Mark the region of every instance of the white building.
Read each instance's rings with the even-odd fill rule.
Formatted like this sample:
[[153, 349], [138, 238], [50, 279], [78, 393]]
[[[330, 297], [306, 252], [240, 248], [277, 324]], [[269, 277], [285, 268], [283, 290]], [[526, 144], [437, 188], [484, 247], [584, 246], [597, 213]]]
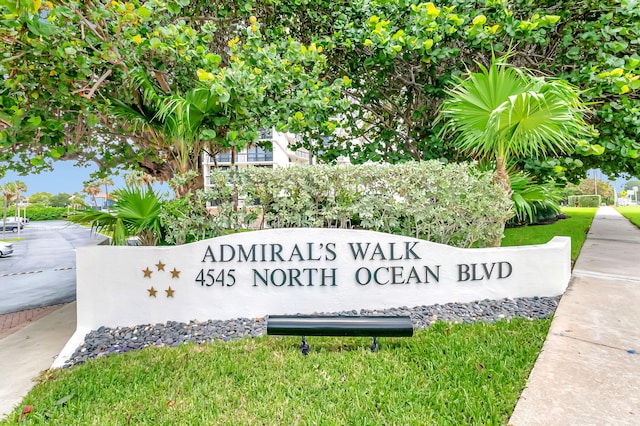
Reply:
[[[235, 166], [239, 168], [245, 167], [250, 165], [260, 167], [287, 167], [291, 165], [304, 165], [313, 164], [314, 160], [307, 149], [300, 149], [293, 151], [288, 147], [296, 141], [296, 136], [288, 133], [281, 133], [271, 129], [261, 129], [259, 139], [261, 141], [268, 141], [272, 146], [272, 151], [259, 146], [259, 143], [252, 144], [235, 154]], [[213, 157], [207, 153], [203, 154], [203, 165], [204, 185], [205, 189], [211, 187], [210, 180], [211, 170], [215, 168], [227, 168], [231, 166], [231, 151], [217, 154]]]

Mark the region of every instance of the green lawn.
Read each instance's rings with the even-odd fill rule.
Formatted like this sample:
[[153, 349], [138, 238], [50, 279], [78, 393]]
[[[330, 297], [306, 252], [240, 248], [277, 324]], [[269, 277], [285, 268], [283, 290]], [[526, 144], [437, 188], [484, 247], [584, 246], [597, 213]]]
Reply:
[[620, 207], [616, 207], [616, 210], [629, 220], [635, 225], [640, 228], [640, 206], [622, 206]]
[[556, 223], [549, 225], [541, 225], [527, 226], [516, 228], [510, 228], [505, 230], [505, 236], [501, 243], [502, 247], [511, 246], [541, 244], [549, 242], [555, 236], [567, 236], [571, 237], [571, 254], [572, 264], [576, 260], [583, 244], [596, 212], [597, 208], [581, 208], [569, 207], [562, 210], [569, 218], [557, 221]]
[[[469, 425], [506, 424], [515, 405], [546, 336], [551, 321], [514, 319], [493, 324], [436, 324], [410, 338], [382, 339], [380, 352], [370, 353], [368, 338], [310, 338], [312, 350], [306, 358], [298, 352], [299, 339], [264, 336], [260, 338], [200, 345], [189, 344], [173, 348], [149, 348], [131, 353], [94, 359], [83, 365], [44, 373], [39, 383], [2, 425], [15, 424], [24, 406], [34, 407], [20, 424], [73, 425], [176, 425], [255, 425], [381, 425]], [[570, 217], [554, 224], [507, 229], [503, 246], [547, 243], [555, 234], [572, 237], [572, 260], [576, 258], [597, 209], [567, 208], [564, 212]]]
[[310, 338], [311, 352], [307, 357], [299, 354], [299, 338], [264, 336], [260, 338], [200, 345], [187, 344], [174, 348], [150, 348], [126, 354], [99, 358], [80, 366], [45, 373], [36, 387], [3, 425], [15, 424], [25, 404], [34, 408], [20, 424], [73, 425], [454, 425], [506, 424], [547, 334], [550, 320], [515, 319], [494, 324], [476, 323], [471, 325], [438, 323], [410, 338], [381, 338], [379, 352], [373, 354], [367, 347], [372, 343], [366, 338]]

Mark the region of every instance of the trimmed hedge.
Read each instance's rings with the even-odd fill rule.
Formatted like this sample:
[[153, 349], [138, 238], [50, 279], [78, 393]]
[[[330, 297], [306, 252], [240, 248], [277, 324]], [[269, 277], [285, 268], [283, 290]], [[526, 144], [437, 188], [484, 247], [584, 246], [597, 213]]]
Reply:
[[599, 207], [602, 201], [600, 195], [580, 195], [576, 196], [568, 196], [568, 205], [574, 207], [572, 206], [583, 207]]
[[[511, 201], [503, 189], [494, 183], [494, 173], [482, 171], [470, 164], [442, 164], [436, 161], [389, 165], [330, 166], [324, 165], [269, 169], [250, 167], [233, 172], [225, 171], [213, 171], [209, 181], [215, 186], [206, 196], [215, 206], [213, 216], [223, 219], [226, 229], [240, 229], [246, 226], [247, 218], [259, 217], [258, 227], [330, 227], [366, 229], [414, 237], [461, 247], [486, 246], [502, 237], [504, 223], [511, 215]], [[239, 210], [233, 211], [233, 187], [245, 205]]]
[[67, 207], [51, 207], [45, 206], [33, 205], [27, 207], [26, 214], [28, 219], [32, 221], [60, 220], [66, 218], [67, 212]]

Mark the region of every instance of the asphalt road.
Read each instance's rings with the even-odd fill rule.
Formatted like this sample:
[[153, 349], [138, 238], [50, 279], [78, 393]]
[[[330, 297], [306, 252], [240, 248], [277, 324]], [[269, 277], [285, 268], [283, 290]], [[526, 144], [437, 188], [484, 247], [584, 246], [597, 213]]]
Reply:
[[[45, 221], [28, 223], [20, 234], [21, 240], [13, 242], [14, 254], [0, 259], [0, 314], [8, 313], [73, 301], [76, 296], [76, 264], [75, 249], [87, 245], [95, 245], [102, 241], [105, 237], [97, 236], [88, 229], [75, 224], [62, 221]], [[7, 232], [6, 239], [18, 237], [17, 233]], [[1, 231], [0, 238], [3, 238]]]

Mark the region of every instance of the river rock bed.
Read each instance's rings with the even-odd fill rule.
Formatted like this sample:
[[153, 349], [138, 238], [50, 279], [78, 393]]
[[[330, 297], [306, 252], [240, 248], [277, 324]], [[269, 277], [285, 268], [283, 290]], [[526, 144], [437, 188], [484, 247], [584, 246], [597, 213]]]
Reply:
[[[204, 322], [193, 322], [186, 323], [169, 321], [165, 324], [151, 324], [113, 328], [101, 327], [87, 334], [83, 343], [66, 363], [64, 367], [81, 364], [90, 359], [113, 354], [123, 353], [151, 346], [176, 346], [186, 342], [205, 343], [219, 340], [224, 341], [248, 337], [257, 337], [266, 333], [266, 318], [253, 319], [238, 318], [230, 320], [211, 320]], [[376, 310], [367, 310], [324, 313], [317, 313], [317, 315], [360, 315], [364, 316], [379, 315], [389, 316], [410, 315], [415, 328], [425, 328], [437, 321], [470, 323], [477, 321], [494, 322], [503, 319], [519, 318], [538, 319], [547, 318], [555, 312], [560, 297], [533, 297], [524, 298], [493, 300], [485, 300], [468, 303], [450, 303], [427, 306], [405, 307]]]

